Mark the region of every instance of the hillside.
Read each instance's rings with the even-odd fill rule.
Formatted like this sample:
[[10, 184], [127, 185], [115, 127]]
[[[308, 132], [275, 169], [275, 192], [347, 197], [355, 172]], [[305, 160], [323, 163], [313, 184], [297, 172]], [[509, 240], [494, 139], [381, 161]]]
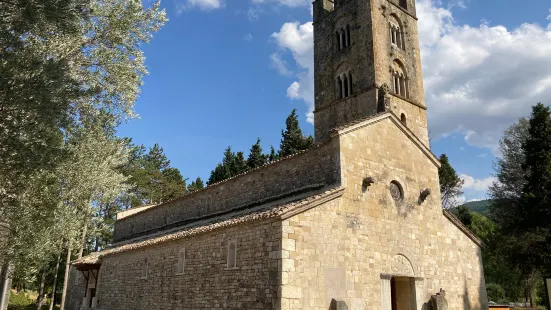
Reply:
[[480, 201], [476, 201], [468, 202], [463, 205], [464, 206], [471, 210], [485, 215], [489, 212], [489, 208], [491, 201], [492, 200], [482, 200]]

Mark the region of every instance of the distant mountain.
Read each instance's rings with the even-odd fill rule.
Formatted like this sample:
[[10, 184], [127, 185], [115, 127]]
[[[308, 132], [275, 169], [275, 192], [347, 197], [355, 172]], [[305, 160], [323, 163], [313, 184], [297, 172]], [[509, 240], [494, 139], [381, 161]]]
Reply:
[[474, 201], [468, 202], [463, 205], [464, 206], [472, 211], [474, 211], [480, 213], [484, 215], [487, 215], [489, 211], [489, 207], [491, 203], [491, 200], [487, 199], [489, 200]]

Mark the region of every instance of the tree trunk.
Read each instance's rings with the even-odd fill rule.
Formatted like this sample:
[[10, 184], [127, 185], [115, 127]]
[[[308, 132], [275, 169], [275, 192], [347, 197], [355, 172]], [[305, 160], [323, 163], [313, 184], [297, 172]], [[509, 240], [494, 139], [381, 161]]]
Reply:
[[37, 300], [37, 310], [41, 310], [44, 299], [44, 289], [46, 277], [46, 274], [47, 268], [45, 267], [42, 268], [42, 272], [41, 279], [39, 289]]
[[55, 299], [55, 295], [56, 289], [57, 279], [59, 268], [62, 250], [60, 247], [56, 263], [53, 286], [51, 295], [51, 299], [50, 303], [49, 310], [53, 310]]
[[69, 275], [70, 266], [71, 258], [71, 246], [70, 242], [68, 242], [67, 249], [67, 253], [65, 267], [65, 275], [63, 287], [61, 302], [60, 306], [60, 310], [64, 310], [65, 303], [66, 299], [67, 288]]
[[9, 263], [5, 263], [0, 269], [1, 269], [0, 280], [0, 310], [2, 310], [7, 309], [10, 293], [11, 280], [10, 277], [10, 267]]
[[89, 223], [85, 220], [84, 226], [83, 228], [81, 241], [80, 248], [78, 256], [78, 258], [81, 258], [83, 255], [83, 251], [86, 243], [86, 239], [88, 224]]

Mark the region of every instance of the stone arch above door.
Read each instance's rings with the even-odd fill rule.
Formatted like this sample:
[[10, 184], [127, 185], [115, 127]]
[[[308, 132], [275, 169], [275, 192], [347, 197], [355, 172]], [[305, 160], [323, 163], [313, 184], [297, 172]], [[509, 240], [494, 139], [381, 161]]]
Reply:
[[401, 254], [397, 254], [393, 258], [392, 257], [390, 270], [391, 274], [396, 275], [411, 277], [415, 277], [415, 273], [414, 268], [411, 262], [406, 256]]

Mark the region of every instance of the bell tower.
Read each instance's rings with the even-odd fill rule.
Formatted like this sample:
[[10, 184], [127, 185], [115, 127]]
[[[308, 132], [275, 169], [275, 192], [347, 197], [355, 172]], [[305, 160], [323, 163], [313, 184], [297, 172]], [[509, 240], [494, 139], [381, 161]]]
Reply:
[[323, 142], [329, 138], [330, 131], [334, 128], [380, 112], [391, 111], [428, 147], [428, 135], [420, 53], [419, 46], [415, 0], [315, 0], [313, 3], [315, 95], [315, 142]]

